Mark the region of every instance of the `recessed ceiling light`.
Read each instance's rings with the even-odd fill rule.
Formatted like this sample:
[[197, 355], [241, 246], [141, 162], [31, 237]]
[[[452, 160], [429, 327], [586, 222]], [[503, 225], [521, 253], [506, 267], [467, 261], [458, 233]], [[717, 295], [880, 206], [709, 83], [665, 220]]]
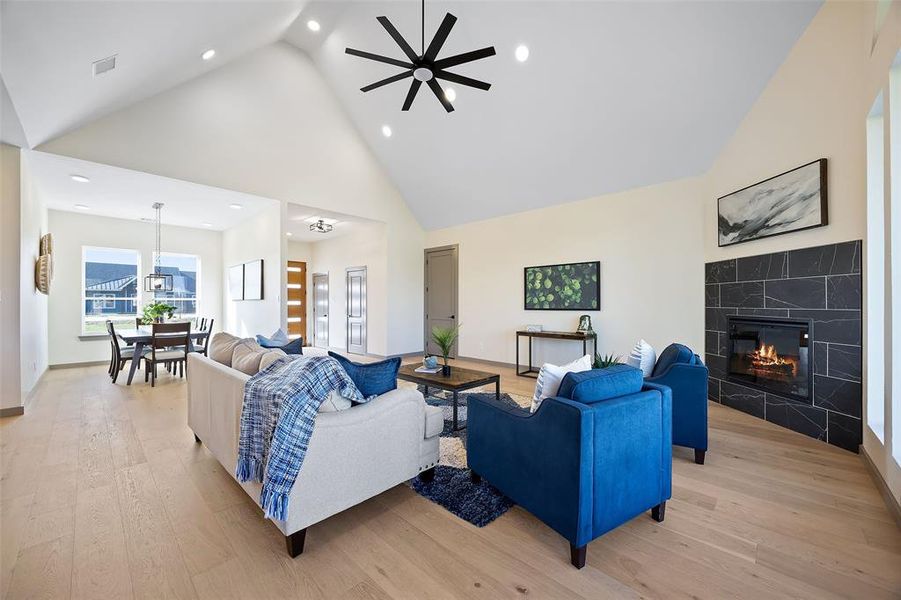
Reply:
[[72, 180], [81, 183], [86, 183], [91, 182], [89, 178], [85, 176], [76, 174], [69, 175]]
[[519, 45], [515, 50], [515, 58], [520, 62], [524, 62], [528, 60], [530, 53], [529, 48], [525, 45]]
[[456, 99], [456, 93], [454, 89], [449, 87], [444, 90], [444, 92], [445, 98], [450, 102], [454, 102]]
[[213, 49], [208, 49], [202, 53], [201, 57], [204, 61], [208, 61], [215, 57], [216, 53], [217, 52]]
[[391, 137], [393, 133], [391, 128], [387, 125], [383, 125], [381, 129], [382, 135], [387, 138]]
[[316, 32], [320, 31], [321, 28], [320, 23], [314, 20], [310, 20], [308, 21], [307, 22], [307, 26], [310, 31]]
[[87, 205], [79, 204], [75, 204], [74, 207], [75, 209], [82, 210], [89, 210], [89, 208]]
[[285, 234], [289, 237], [290, 237], [294, 234], [292, 232], [288, 232]]
[[243, 208], [244, 207], [240, 204], [234, 203], [229, 205], [230, 208], [235, 210], [239, 210]]
[[212, 223], [205, 222], [200, 224], [203, 226], [204, 227], [212, 227]]

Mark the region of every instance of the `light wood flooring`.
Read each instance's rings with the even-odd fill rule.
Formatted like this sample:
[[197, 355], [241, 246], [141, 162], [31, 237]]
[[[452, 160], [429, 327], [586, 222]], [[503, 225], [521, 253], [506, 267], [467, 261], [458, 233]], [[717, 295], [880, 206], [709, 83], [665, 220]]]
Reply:
[[[705, 466], [694, 465], [687, 450], [674, 450], [674, 491], [663, 524], [642, 516], [589, 544], [587, 566], [580, 572], [569, 565], [568, 542], [518, 507], [479, 530], [401, 485], [310, 528], [303, 556], [289, 559], [282, 536], [202, 445], [196, 445], [186, 423], [186, 385], [163, 374], [154, 390], [137, 376], [134, 386], [112, 385], [102, 367], [50, 370], [24, 416], [0, 420], [2, 443], [0, 591], [4, 598], [214, 598], [218, 599], [559, 598], [901, 598], [901, 533], [893, 522], [859, 457], [716, 404], [710, 407], [711, 442]], [[509, 368], [501, 370], [503, 390], [529, 396], [534, 382], [514, 376]]]

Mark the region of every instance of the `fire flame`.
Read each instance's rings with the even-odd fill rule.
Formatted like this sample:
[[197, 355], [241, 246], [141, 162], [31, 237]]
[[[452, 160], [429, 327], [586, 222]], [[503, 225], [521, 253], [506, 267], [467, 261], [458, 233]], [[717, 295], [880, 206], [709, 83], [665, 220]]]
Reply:
[[751, 353], [752, 362], [755, 366], [764, 368], [779, 367], [785, 365], [790, 366], [793, 373], [797, 367], [795, 361], [782, 357], [777, 353], [774, 345], [768, 345], [761, 343], [760, 347]]

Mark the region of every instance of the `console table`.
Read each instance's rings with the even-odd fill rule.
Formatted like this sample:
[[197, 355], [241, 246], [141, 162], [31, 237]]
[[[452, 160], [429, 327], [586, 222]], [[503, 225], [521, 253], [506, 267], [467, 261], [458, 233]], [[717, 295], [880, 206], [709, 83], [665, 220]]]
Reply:
[[[597, 334], [594, 332], [571, 332], [549, 331], [529, 331], [521, 330], [516, 332], [516, 373], [518, 376], [531, 377], [537, 377], [539, 370], [532, 365], [532, 338], [538, 338], [582, 341], [582, 355], [587, 354], [587, 344], [591, 339], [593, 352], [597, 351]], [[525, 371], [520, 371], [520, 337], [528, 337], [528, 367]]]

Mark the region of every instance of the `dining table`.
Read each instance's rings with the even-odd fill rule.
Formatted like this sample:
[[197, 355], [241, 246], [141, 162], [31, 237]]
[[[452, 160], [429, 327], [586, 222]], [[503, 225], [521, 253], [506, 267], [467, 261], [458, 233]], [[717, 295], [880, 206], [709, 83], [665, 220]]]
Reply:
[[[116, 330], [116, 334], [128, 345], [133, 345], [134, 351], [134, 359], [132, 359], [127, 380], [127, 386], [131, 384], [140, 359], [143, 354], [145, 346], [149, 346], [152, 340], [152, 331], [150, 327], [138, 327], [140, 328]], [[194, 351], [194, 341], [206, 338], [211, 333], [207, 330], [191, 330], [189, 337], [189, 351]], [[161, 334], [156, 337], [161, 338], [170, 337], [177, 338], [183, 337], [183, 333], [177, 334]]]

